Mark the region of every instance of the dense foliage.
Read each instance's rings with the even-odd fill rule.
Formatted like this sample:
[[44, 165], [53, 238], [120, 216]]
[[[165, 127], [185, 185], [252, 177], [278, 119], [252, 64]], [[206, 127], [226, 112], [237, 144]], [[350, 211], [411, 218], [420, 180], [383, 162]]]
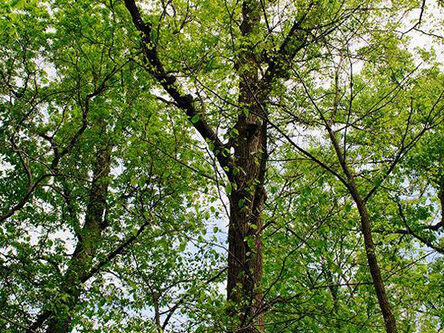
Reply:
[[388, 332], [439, 332], [444, 329], [444, 74], [442, 70], [442, 11], [440, 3], [410, 0], [389, 1], [369, 0], [154, 0], [2, 0], [0, 6], [0, 332]]

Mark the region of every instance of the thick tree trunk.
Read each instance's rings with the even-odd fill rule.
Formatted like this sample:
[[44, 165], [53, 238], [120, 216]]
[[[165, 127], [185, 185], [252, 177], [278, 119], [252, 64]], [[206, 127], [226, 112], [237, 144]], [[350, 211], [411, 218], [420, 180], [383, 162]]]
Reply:
[[238, 332], [256, 332], [262, 330], [263, 322], [261, 311], [262, 298], [259, 287], [262, 276], [262, 245], [260, 236], [263, 225], [261, 213], [263, 209], [265, 198], [265, 192], [263, 187], [265, 156], [265, 132], [261, 129], [265, 126], [259, 126], [252, 135], [246, 125], [243, 129], [239, 125], [239, 142], [235, 149], [236, 165], [241, 169], [234, 177], [234, 183], [232, 192], [230, 196], [229, 252], [228, 265], [228, 283], [227, 288], [228, 300], [233, 302], [243, 328]]
[[261, 311], [262, 297], [260, 290], [260, 284], [262, 276], [262, 252], [261, 233], [263, 225], [262, 212], [266, 196], [264, 188], [265, 169], [267, 157], [267, 134], [263, 107], [264, 92], [260, 90], [260, 83], [258, 75], [258, 66], [252, 48], [252, 44], [247, 41], [255, 30], [260, 18], [259, 1], [245, 1], [242, 6], [243, 21], [241, 27], [241, 31], [247, 42], [238, 63], [240, 79], [239, 88], [239, 97], [240, 113], [236, 126], [238, 135], [234, 143], [234, 164], [232, 182], [232, 191], [230, 195], [229, 249], [228, 268], [227, 297], [234, 305], [230, 311], [235, 313], [240, 325], [237, 331], [245, 333], [263, 331], [263, 316]]
[[[102, 233], [106, 226], [106, 222], [104, 218], [109, 181], [111, 158], [111, 146], [106, 143], [98, 146], [97, 157], [93, 169], [93, 177], [89, 196], [89, 200], [85, 216], [85, 222], [83, 227], [71, 261], [64, 277], [64, 281], [61, 290], [66, 296], [66, 301], [60, 302], [68, 311], [62, 310], [54, 314], [50, 317], [46, 333], [62, 333], [69, 332], [69, 327], [71, 322], [71, 318], [69, 313], [78, 301], [81, 291], [80, 283], [89, 272], [96, 252], [102, 240]], [[103, 132], [105, 129], [105, 125], [103, 122], [102, 126]]]
[[[261, 214], [264, 206], [265, 198], [264, 181], [267, 156], [266, 126], [263, 101], [265, 101], [275, 69], [269, 71], [265, 84], [260, 82], [259, 67], [253, 48], [256, 43], [254, 35], [258, 30], [261, 13], [260, 0], [244, 0], [242, 10], [242, 23], [240, 27], [242, 35], [242, 44], [237, 67], [239, 74], [239, 115], [236, 125], [238, 135], [230, 145], [223, 144], [206, 120], [205, 115], [195, 108], [193, 96], [182, 93], [176, 77], [166, 71], [158, 55], [156, 46], [151, 39], [151, 24], [144, 22], [134, 0], [125, 0], [125, 4], [132, 17], [133, 23], [142, 35], [143, 50], [145, 59], [150, 65], [150, 72], [175, 102], [180, 109], [184, 110], [199, 134], [214, 146], [215, 155], [220, 165], [225, 171], [232, 185], [232, 191], [229, 195], [230, 205], [228, 270], [227, 295], [230, 305], [229, 314], [237, 322], [232, 326], [233, 331], [245, 333], [263, 331], [263, 321], [261, 313], [262, 298], [259, 287], [262, 276], [262, 246], [260, 237], [263, 223]], [[235, 148], [233, 159], [224, 152], [228, 146]]]

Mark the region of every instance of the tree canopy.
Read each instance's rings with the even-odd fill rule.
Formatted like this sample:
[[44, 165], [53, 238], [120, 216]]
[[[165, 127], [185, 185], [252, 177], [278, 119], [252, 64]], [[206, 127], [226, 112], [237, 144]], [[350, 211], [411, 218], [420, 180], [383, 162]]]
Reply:
[[231, 333], [300, 332], [408, 332], [435, 333], [444, 330], [444, 132], [443, 3], [411, 0], [193, 0], [2, 0], [0, 7], [0, 332], [116, 332], [224, 332]]

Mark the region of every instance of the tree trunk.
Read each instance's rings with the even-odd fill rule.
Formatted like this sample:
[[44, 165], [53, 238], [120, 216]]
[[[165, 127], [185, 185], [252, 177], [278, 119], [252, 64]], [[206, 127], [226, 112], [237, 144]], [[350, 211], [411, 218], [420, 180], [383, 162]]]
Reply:
[[[200, 135], [214, 146], [215, 155], [220, 165], [225, 171], [233, 189], [229, 195], [230, 205], [230, 216], [228, 238], [229, 245], [228, 264], [227, 298], [230, 304], [228, 311], [235, 321], [231, 330], [244, 333], [263, 331], [263, 321], [261, 313], [262, 298], [259, 287], [262, 276], [262, 246], [260, 236], [263, 224], [261, 215], [265, 200], [264, 180], [267, 155], [267, 131], [265, 110], [263, 103], [271, 86], [272, 75], [276, 70], [271, 70], [264, 84], [258, 76], [259, 65], [254, 53], [255, 40], [254, 35], [258, 30], [261, 13], [260, 0], [244, 0], [242, 8], [242, 23], [240, 27], [242, 38], [237, 66], [239, 77], [239, 115], [236, 123], [237, 137], [227, 145], [223, 144], [217, 134], [207, 122], [203, 113], [196, 109], [193, 96], [184, 94], [181, 90], [176, 77], [166, 71], [158, 55], [156, 46], [151, 39], [151, 24], [144, 22], [134, 0], [125, 0], [125, 4], [137, 29], [141, 33], [144, 58], [150, 65], [149, 71], [175, 102], [179, 108], [185, 112]], [[225, 151], [227, 147], [234, 147], [234, 155], [232, 159]]]
[[366, 203], [360, 194], [355, 182], [354, 176], [345, 159], [335, 134], [327, 123], [327, 128], [331, 142], [334, 148], [342, 169], [347, 178], [347, 187], [358, 209], [361, 220], [361, 227], [364, 238], [364, 242], [369, 269], [372, 277], [373, 283], [385, 324], [386, 332], [389, 333], [397, 333], [396, 321], [386, 292], [379, 265], [377, 260], [371, 227], [371, 220], [368, 212]]
[[379, 265], [377, 259], [372, 234], [370, 217], [365, 203], [355, 188], [352, 182], [352, 188], [356, 190], [353, 196], [361, 218], [361, 226], [364, 238], [365, 247], [368, 264], [381, 311], [383, 316], [387, 333], [397, 333], [396, 321], [393, 314], [390, 303], [387, 296]]
[[438, 224], [436, 228], [436, 230], [444, 227], [444, 177], [441, 177], [439, 185], [439, 188], [438, 195], [441, 207], [441, 220]]
[[[234, 179], [234, 184], [230, 199], [229, 246], [227, 295], [229, 301], [233, 301], [237, 310], [241, 325], [246, 327], [238, 332], [256, 332], [262, 330], [263, 322], [261, 311], [262, 298], [259, 288], [262, 275], [262, 245], [260, 236], [263, 225], [262, 214], [265, 198], [265, 192], [263, 186], [263, 166], [265, 162], [264, 152], [260, 152], [265, 148], [265, 134], [263, 130], [257, 129], [255, 134], [249, 137], [248, 130], [243, 129], [238, 131], [240, 140], [235, 149], [236, 163], [241, 169]], [[258, 164], [258, 159], [262, 160]]]
[[252, 48], [252, 43], [247, 42], [249, 37], [255, 30], [260, 18], [259, 3], [255, 1], [244, 1], [242, 10], [243, 18], [241, 30], [247, 41], [238, 64], [240, 77], [239, 90], [239, 97], [240, 113], [236, 125], [238, 135], [234, 143], [234, 163], [232, 183], [232, 191], [229, 197], [230, 203], [228, 275], [227, 288], [227, 298], [234, 305], [230, 310], [240, 322], [240, 326], [237, 332], [245, 333], [263, 331], [263, 316], [261, 312], [262, 298], [260, 290], [260, 284], [262, 276], [262, 245], [260, 236], [263, 225], [262, 212], [266, 196], [264, 188], [265, 169], [267, 157], [267, 128], [264, 120], [263, 91], [260, 91], [260, 83], [258, 75], [258, 66]]
[[[88, 273], [97, 250], [102, 240], [102, 233], [106, 226], [106, 222], [104, 218], [106, 207], [106, 199], [109, 181], [111, 158], [111, 146], [107, 143], [99, 145], [97, 152], [97, 158], [93, 167], [93, 177], [89, 196], [89, 200], [85, 216], [85, 222], [83, 227], [71, 261], [65, 274], [63, 284], [61, 288], [62, 293], [66, 295], [66, 301], [60, 301], [61, 308], [64, 306], [67, 311], [62, 309], [50, 318], [46, 332], [49, 333], [62, 333], [69, 332], [69, 327], [71, 322], [71, 318], [69, 313], [78, 301], [81, 291], [81, 282]], [[105, 123], [101, 119], [100, 124], [103, 133], [105, 131]]]

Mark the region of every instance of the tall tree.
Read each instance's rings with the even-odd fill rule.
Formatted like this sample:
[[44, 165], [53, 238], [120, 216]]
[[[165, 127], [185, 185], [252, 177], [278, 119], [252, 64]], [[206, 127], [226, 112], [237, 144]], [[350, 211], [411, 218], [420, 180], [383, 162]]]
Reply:
[[183, 0], [155, 1], [49, 0], [33, 1], [7, 0], [0, 8], [0, 142], [0, 330], [8, 332], [124, 332], [366, 332], [385, 331], [434, 332], [442, 325], [442, 197], [442, 151], [443, 92], [441, 66], [432, 49], [412, 47], [423, 39], [433, 45], [439, 37], [439, 25], [429, 30], [431, 4], [415, 1], [386, 2], [373, 0], [345, 1]]
[[[242, 2], [238, 45], [235, 51], [237, 59], [234, 66], [238, 77], [238, 100], [235, 121], [230, 130], [231, 139], [224, 144], [207, 120], [207, 116], [198, 108], [196, 97], [186, 92], [179, 79], [166, 70], [159, 54], [159, 46], [153, 38], [153, 31], [160, 32], [162, 21], [155, 31], [152, 24], [144, 20], [135, 0], [126, 0], [125, 4], [131, 16], [135, 27], [142, 35], [142, 46], [144, 58], [148, 70], [165, 90], [176, 105], [183, 110], [197, 131], [208, 144], [215, 155], [229, 182], [228, 193], [230, 205], [228, 245], [228, 266], [227, 297], [234, 309], [228, 312], [237, 316], [240, 326], [235, 329], [245, 332], [263, 331], [261, 286], [262, 270], [262, 255], [261, 236], [263, 225], [263, 212], [266, 195], [264, 186], [267, 158], [267, 105], [272, 90], [273, 82], [286, 74], [288, 66], [298, 51], [324, 37], [336, 29], [356, 8], [344, 9], [339, 6], [333, 6], [321, 14], [320, 5], [312, 2], [303, 5], [291, 24], [290, 28], [280, 44], [275, 44], [268, 48], [257, 47], [258, 44], [266, 42], [268, 33], [261, 23], [261, 19], [268, 20], [266, 12], [267, 8], [259, 1], [249, 0]], [[334, 17], [322, 20], [330, 10]], [[322, 15], [320, 19], [315, 15]], [[231, 155], [230, 149], [234, 150]]]

